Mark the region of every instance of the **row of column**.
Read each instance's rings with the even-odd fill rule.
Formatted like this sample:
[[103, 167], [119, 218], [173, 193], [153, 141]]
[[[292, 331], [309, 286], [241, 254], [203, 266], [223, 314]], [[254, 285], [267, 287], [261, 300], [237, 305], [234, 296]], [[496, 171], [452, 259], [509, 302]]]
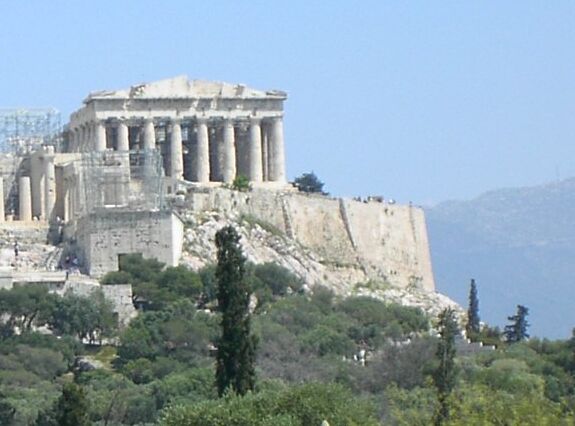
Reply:
[[[18, 187], [18, 218], [22, 221], [32, 221], [34, 216], [40, 219], [49, 220], [53, 219], [54, 211], [56, 203], [56, 183], [54, 157], [54, 148], [50, 146], [43, 148], [42, 154], [34, 161], [40, 161], [37, 165], [41, 165], [41, 170], [38, 170], [42, 178], [33, 180], [31, 176], [20, 176], [17, 183]], [[0, 177], [0, 221], [4, 221], [6, 217], [5, 212], [4, 186], [3, 178]], [[38, 195], [33, 198], [33, 192]]]
[[[281, 116], [265, 120], [269, 124], [266, 128], [266, 141], [262, 140], [261, 118], [249, 118], [248, 163], [247, 174], [248, 179], [253, 182], [262, 182], [264, 178], [264, 171], [268, 181], [281, 182], [286, 182], [283, 128], [283, 122]], [[202, 183], [210, 182], [210, 146], [208, 120], [203, 118], [195, 119], [197, 139], [195, 158], [196, 163], [195, 172], [191, 180]], [[223, 181], [228, 183], [233, 181], [237, 173], [237, 147], [234, 123], [233, 119], [223, 119], [222, 156], [220, 167]], [[82, 130], [77, 130], [72, 133], [72, 145], [76, 147], [85, 146], [80, 150], [93, 149], [100, 152], [107, 149], [106, 126], [104, 122], [98, 122], [91, 126], [84, 126]], [[170, 122], [170, 166], [169, 175], [176, 179], [183, 179], [184, 175], [182, 130], [181, 120], [175, 119]], [[144, 122], [143, 131], [143, 150], [151, 150], [156, 148], [156, 133], [153, 120], [149, 119]], [[120, 120], [117, 124], [117, 136], [116, 149], [121, 152], [130, 150], [129, 141], [129, 130], [126, 122]]]

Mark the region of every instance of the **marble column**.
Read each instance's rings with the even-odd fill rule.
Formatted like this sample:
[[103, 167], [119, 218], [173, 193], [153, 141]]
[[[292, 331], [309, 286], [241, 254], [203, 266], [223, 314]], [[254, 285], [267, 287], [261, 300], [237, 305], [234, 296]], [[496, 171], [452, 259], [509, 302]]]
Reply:
[[68, 152], [74, 152], [75, 150], [75, 134], [74, 129], [70, 128], [68, 132], [68, 146], [67, 148]]
[[144, 124], [143, 147], [144, 150], [152, 150], [156, 148], [156, 139], [155, 132], [154, 123], [152, 119], [147, 119]]
[[78, 152], [83, 152], [84, 147], [85, 145], [86, 133], [86, 129], [85, 125], [81, 125], [79, 129], [79, 136], [80, 134], [78, 145]]
[[65, 222], [69, 221], [71, 217], [70, 214], [71, 209], [70, 206], [70, 194], [69, 185], [70, 185], [68, 180], [64, 180], [64, 186], [63, 190], [64, 194], [63, 199], [64, 197], [64, 203], [63, 201], [64, 207], [63, 218], [64, 222]]
[[32, 209], [31, 188], [30, 177], [19, 177], [19, 219], [22, 221], [32, 221]]
[[236, 176], [236, 159], [235, 136], [234, 126], [232, 120], [225, 120], [223, 130], [223, 146], [222, 169], [221, 169], [223, 181], [227, 183], [232, 183]]
[[205, 183], [209, 182], [210, 171], [209, 150], [209, 140], [207, 120], [203, 118], [198, 118], [197, 123], [197, 141], [196, 170], [196, 182]]
[[98, 121], [95, 125], [95, 150], [98, 151], [105, 151], [107, 147], [106, 132], [106, 128], [104, 123], [100, 121]]
[[182, 139], [181, 124], [179, 120], [173, 120], [171, 124], [170, 151], [170, 159], [171, 177], [179, 180], [183, 179], [183, 152]]
[[280, 117], [276, 117], [271, 121], [270, 156], [270, 180], [277, 182], [286, 182], [285, 161], [283, 119]]
[[262, 165], [263, 171], [262, 177], [263, 181], [268, 181], [270, 174], [270, 166], [269, 168], [270, 163], [269, 158], [270, 160], [269, 141], [269, 127], [267, 123], [262, 123], [261, 127], [262, 127], [261, 137], [262, 139]]
[[118, 125], [117, 134], [117, 151], [129, 151], [129, 138], [128, 127], [126, 123], [121, 121]]
[[80, 146], [81, 142], [82, 134], [81, 128], [75, 128], [74, 131], [74, 143], [73, 152], [80, 152]]
[[262, 160], [261, 137], [261, 133], [260, 120], [255, 118], [250, 119], [249, 140], [249, 150], [248, 148], [249, 156], [249, 175], [248, 177], [251, 182], [262, 182]]
[[55, 166], [54, 163], [54, 147], [48, 146], [46, 149], [46, 153], [44, 156], [44, 187], [45, 217], [47, 221], [51, 220], [55, 204], [56, 198]]
[[87, 123], [86, 126], [86, 134], [85, 151], [91, 151], [93, 148], [93, 124], [91, 123]]
[[4, 222], [5, 221], [5, 217], [4, 198], [4, 186], [3, 179], [4, 178], [0, 177], [0, 222]]

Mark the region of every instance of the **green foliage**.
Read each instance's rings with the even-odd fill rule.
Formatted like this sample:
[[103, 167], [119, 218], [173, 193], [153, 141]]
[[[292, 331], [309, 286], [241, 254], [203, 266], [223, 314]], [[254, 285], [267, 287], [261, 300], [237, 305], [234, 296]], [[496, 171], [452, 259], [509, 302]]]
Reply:
[[569, 425], [574, 423], [572, 414], [564, 412], [560, 404], [554, 403], [544, 398], [542, 393], [534, 392], [514, 394], [480, 385], [465, 386], [457, 390], [452, 401], [452, 407], [450, 420], [447, 425], [475, 425], [479, 426], [488, 424], [499, 425], [526, 425], [530, 426], [551, 425]]
[[0, 425], [11, 426], [13, 423], [15, 418], [16, 410], [14, 406], [9, 402], [7, 400], [4, 394], [0, 392]]
[[217, 298], [217, 288], [216, 269], [216, 265], [210, 264], [197, 271], [201, 279], [203, 286], [202, 301], [201, 299], [202, 305], [205, 305], [216, 300]]
[[154, 259], [144, 259], [140, 254], [131, 254], [120, 257], [120, 271], [109, 272], [102, 278], [101, 282], [108, 285], [132, 283], [133, 295], [146, 310], [161, 310], [171, 303], [185, 298], [195, 301], [202, 298], [203, 286], [202, 280], [199, 274], [183, 266], [168, 267]]
[[377, 299], [363, 296], [348, 298], [338, 304], [336, 309], [343, 312], [358, 322], [350, 328], [349, 335], [359, 344], [363, 344], [376, 349], [383, 344], [385, 336], [398, 340], [410, 334], [425, 331], [430, 327], [425, 315], [418, 308], [406, 307], [395, 304], [387, 304]]
[[437, 414], [435, 420], [435, 424], [444, 424], [449, 418], [449, 397], [455, 386], [456, 380], [455, 355], [456, 355], [455, 340], [458, 330], [455, 313], [451, 308], [445, 308], [439, 315], [437, 327], [439, 331], [440, 338], [437, 346], [436, 357], [438, 365], [433, 374], [433, 382], [437, 392], [439, 405]]
[[256, 340], [250, 330], [250, 316], [249, 311], [250, 289], [245, 279], [245, 258], [242, 254], [239, 242], [240, 237], [232, 226], [227, 226], [216, 232], [217, 260], [216, 276], [218, 283], [218, 306], [221, 313], [221, 336], [217, 343], [216, 372], [216, 381], [220, 397], [229, 388], [242, 395], [254, 388], [255, 382], [255, 354]]
[[477, 340], [482, 342], [486, 345], [496, 346], [495, 347], [499, 346], [502, 341], [502, 333], [499, 327], [491, 327], [484, 325], [481, 329], [479, 334]]
[[303, 284], [302, 280], [285, 268], [273, 263], [265, 263], [260, 265], [255, 265], [253, 272], [258, 281], [259, 286], [269, 288], [274, 296], [284, 296], [301, 291]]
[[324, 183], [320, 181], [313, 171], [309, 173], [304, 173], [300, 176], [295, 179], [294, 182], [299, 191], [309, 193], [318, 193], [322, 194], [327, 195], [323, 190]]
[[22, 286], [16, 286], [9, 290], [3, 289], [0, 290], [0, 313], [8, 317], [8, 319], [3, 330], [4, 336], [12, 335], [15, 327], [17, 327], [24, 332], [29, 332], [33, 325], [43, 324], [44, 319], [54, 310], [54, 305], [58, 297], [48, 293], [48, 289], [44, 286], [38, 285], [26, 285]]
[[355, 346], [353, 341], [344, 333], [332, 329], [324, 325], [319, 325], [301, 336], [301, 347], [304, 352], [311, 352], [319, 356], [324, 356], [330, 354], [346, 355], [351, 356], [354, 352]]
[[231, 186], [233, 190], [236, 190], [242, 192], [247, 192], [251, 190], [251, 185], [249, 180], [245, 175], [239, 174], [238, 174], [233, 181]]
[[62, 389], [62, 394], [52, 409], [40, 414], [36, 422], [36, 426], [86, 426], [90, 425], [88, 414], [88, 402], [83, 388], [75, 383], [65, 383]]
[[94, 292], [88, 297], [77, 296], [71, 293], [67, 294], [64, 297], [56, 299], [54, 308], [47, 319], [47, 323], [53, 332], [58, 335], [71, 335], [76, 336], [79, 340], [88, 339], [91, 344], [101, 340], [104, 337], [112, 336], [115, 332], [118, 325], [115, 319], [112, 306], [110, 302], [106, 300], [102, 292]]
[[467, 314], [466, 334], [467, 338], [474, 342], [478, 340], [480, 329], [479, 304], [477, 293], [477, 289], [476, 284], [473, 278], [470, 285], [469, 300], [469, 304]]
[[516, 343], [525, 340], [529, 338], [529, 334], [527, 333], [527, 329], [529, 325], [526, 319], [529, 311], [526, 307], [521, 305], [517, 305], [517, 313], [514, 315], [507, 318], [512, 323], [505, 327], [505, 336], [507, 341], [511, 343]]
[[[217, 317], [197, 310], [189, 300], [185, 299], [168, 305], [163, 311], [149, 311], [141, 314], [131, 322], [128, 328], [120, 334], [120, 345], [117, 351], [116, 365], [123, 368], [128, 362], [144, 358], [154, 362], [157, 358], [168, 357], [179, 362], [202, 364], [209, 354], [209, 344], [215, 340], [218, 332]], [[129, 370], [123, 370], [127, 375]]]
[[218, 426], [225, 425], [248, 426], [297, 426], [320, 425], [325, 419], [332, 426], [367, 426], [380, 424], [376, 419], [373, 406], [364, 400], [354, 397], [349, 391], [338, 385], [320, 384], [315, 383], [278, 390], [269, 390], [240, 397], [231, 394], [217, 401], [207, 401], [192, 405], [171, 407], [164, 414], [160, 422], [161, 426]]

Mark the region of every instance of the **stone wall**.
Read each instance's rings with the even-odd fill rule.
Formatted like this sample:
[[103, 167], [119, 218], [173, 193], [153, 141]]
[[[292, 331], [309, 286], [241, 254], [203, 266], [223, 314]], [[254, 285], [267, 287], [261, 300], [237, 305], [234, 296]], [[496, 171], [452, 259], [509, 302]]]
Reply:
[[406, 288], [412, 286], [431, 291], [435, 289], [423, 209], [409, 205], [388, 204], [374, 201], [365, 202], [348, 199], [338, 199], [316, 195], [307, 195], [292, 191], [275, 191], [255, 190], [245, 193], [223, 189], [215, 188], [189, 192], [181, 208], [199, 212], [218, 211], [225, 215], [250, 216], [266, 222], [288, 237], [313, 250], [320, 258], [321, 263], [341, 268], [350, 267], [360, 268], [367, 279], [385, 280], [393, 285]]
[[115, 209], [108, 211], [103, 210], [81, 218], [76, 225], [76, 233], [79, 259], [88, 274], [98, 277], [110, 271], [118, 270], [118, 259], [120, 255], [138, 253], [147, 258], [155, 258], [171, 266], [177, 265], [180, 258], [183, 242], [183, 225], [181, 220], [174, 214], [168, 211], [123, 211]]

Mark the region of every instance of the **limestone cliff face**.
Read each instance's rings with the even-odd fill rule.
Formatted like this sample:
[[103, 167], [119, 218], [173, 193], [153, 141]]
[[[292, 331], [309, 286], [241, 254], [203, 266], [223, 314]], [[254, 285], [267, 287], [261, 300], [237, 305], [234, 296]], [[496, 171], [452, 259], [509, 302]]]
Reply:
[[185, 233], [182, 262], [195, 268], [216, 260], [216, 253], [213, 241], [215, 232], [225, 224], [235, 224], [242, 237], [242, 243], [246, 256], [255, 263], [276, 262], [302, 277], [308, 286], [327, 285], [340, 294], [379, 292], [384, 291], [394, 293], [399, 299], [418, 294], [428, 302], [436, 296], [432, 271], [423, 211], [417, 207], [331, 198], [294, 192], [255, 190], [244, 193], [220, 188], [191, 190], [179, 204], [178, 210], [185, 224]]

